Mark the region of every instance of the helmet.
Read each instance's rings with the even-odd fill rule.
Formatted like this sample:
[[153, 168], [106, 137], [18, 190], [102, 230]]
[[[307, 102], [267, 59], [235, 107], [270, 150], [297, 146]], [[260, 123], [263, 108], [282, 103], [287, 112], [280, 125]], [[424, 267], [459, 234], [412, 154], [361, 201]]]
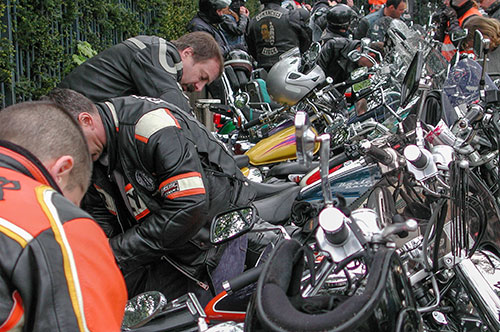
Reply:
[[352, 20], [357, 16], [356, 12], [347, 5], [343, 4], [337, 4], [330, 9], [327, 13], [327, 21], [328, 27], [334, 30], [339, 29], [347, 29], [350, 25]]
[[296, 104], [299, 101], [314, 88], [325, 81], [326, 76], [322, 69], [317, 65], [307, 73], [301, 73], [299, 69], [301, 61], [300, 57], [288, 57], [281, 60], [274, 65], [269, 72], [266, 81], [269, 94], [275, 101], [283, 104], [292, 105]]
[[253, 69], [252, 62], [253, 64], [253, 59], [249, 54], [242, 50], [232, 50], [226, 57], [226, 61], [224, 62], [224, 66], [229, 65], [235, 69], [239, 68], [244, 70], [249, 78], [251, 74]]

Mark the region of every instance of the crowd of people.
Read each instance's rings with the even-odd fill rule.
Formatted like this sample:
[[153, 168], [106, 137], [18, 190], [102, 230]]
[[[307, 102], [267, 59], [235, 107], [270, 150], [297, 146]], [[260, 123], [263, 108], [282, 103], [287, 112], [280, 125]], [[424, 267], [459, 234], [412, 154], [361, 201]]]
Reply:
[[[256, 67], [269, 71], [283, 53], [295, 47], [304, 53], [314, 41], [323, 45], [317, 62], [334, 83], [343, 82], [355, 68], [374, 65], [366, 57], [353, 60], [347, 54], [361, 47], [361, 39], [367, 37], [371, 40], [370, 48], [382, 54], [385, 32], [393, 19], [401, 19], [407, 8], [406, 0], [369, 1], [365, 6], [372, 11], [362, 18], [352, 0], [317, 0], [311, 5], [295, 1], [261, 0], [261, 9], [252, 16], [242, 0], [199, 0], [199, 11], [188, 25], [189, 33], [175, 40], [168, 41], [158, 36], [136, 36], [109, 48], [79, 66], [63, 79], [58, 87], [38, 101], [20, 103], [0, 110], [0, 332], [22, 327], [26, 331], [119, 331], [126, 299], [147, 290], [160, 290], [170, 299], [193, 291], [204, 305], [222, 289], [221, 282], [243, 272], [248, 238], [241, 237], [220, 246], [210, 245], [208, 234], [212, 218], [224, 210], [250, 205], [257, 195], [250, 181], [244, 177], [232, 156], [194, 116], [186, 93], [203, 90], [208, 86], [215, 86], [224, 68], [224, 59], [234, 50], [244, 50], [254, 58]], [[468, 35], [458, 51], [470, 50], [474, 31], [479, 30], [491, 40], [490, 72], [500, 72], [500, 0], [445, 0], [436, 19], [438, 28], [434, 37], [443, 43], [443, 55], [450, 60], [458, 45], [450, 36], [461, 29], [468, 29]]]

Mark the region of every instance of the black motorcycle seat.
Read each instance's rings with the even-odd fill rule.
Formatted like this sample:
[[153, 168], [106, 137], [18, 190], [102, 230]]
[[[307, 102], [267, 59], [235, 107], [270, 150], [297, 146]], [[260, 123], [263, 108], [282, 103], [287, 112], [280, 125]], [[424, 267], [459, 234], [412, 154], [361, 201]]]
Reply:
[[308, 167], [305, 166], [295, 161], [293, 162], [281, 163], [271, 168], [267, 176], [271, 176], [279, 178], [283, 178], [291, 174], [306, 174], [311, 170], [319, 166], [319, 162], [314, 162]]
[[297, 187], [297, 184], [293, 182], [289, 182], [267, 183], [261, 183], [257, 182], [249, 181], [250, 185], [256, 193], [256, 200], [264, 199], [264, 198], [275, 195], [288, 189], [293, 187]]
[[249, 165], [249, 157], [246, 155], [233, 155], [233, 157], [236, 162], [237, 167], [241, 169], [241, 168], [246, 167]]
[[254, 201], [253, 204], [257, 211], [259, 217], [268, 222], [274, 224], [282, 224], [286, 222], [291, 216], [292, 206], [301, 188], [300, 186], [295, 186], [287, 189], [277, 194], [264, 199]]

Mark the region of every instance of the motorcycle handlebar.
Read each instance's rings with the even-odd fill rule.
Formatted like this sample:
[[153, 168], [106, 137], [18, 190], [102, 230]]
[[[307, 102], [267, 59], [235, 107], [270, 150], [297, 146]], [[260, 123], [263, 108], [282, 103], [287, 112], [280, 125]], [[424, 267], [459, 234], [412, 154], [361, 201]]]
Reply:
[[344, 163], [350, 160], [351, 158], [344, 152], [342, 152], [329, 160], [329, 169], [331, 169]]
[[223, 287], [228, 294], [233, 293], [243, 288], [252, 283], [257, 281], [263, 269], [264, 265], [259, 265], [244, 272], [236, 277], [226, 281], [223, 283]]
[[252, 120], [248, 122], [243, 125], [243, 129], [245, 129], [245, 130], [250, 128], [261, 123], [261, 119], [259, 118]]

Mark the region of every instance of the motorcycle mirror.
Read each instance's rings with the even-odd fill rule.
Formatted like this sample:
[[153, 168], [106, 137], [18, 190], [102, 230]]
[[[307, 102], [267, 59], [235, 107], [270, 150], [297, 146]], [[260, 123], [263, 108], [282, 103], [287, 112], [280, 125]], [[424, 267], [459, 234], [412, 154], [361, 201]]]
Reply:
[[478, 30], [477, 29], [474, 33], [473, 46], [473, 52], [475, 55], [477, 59], [481, 59], [484, 55], [484, 51], [488, 49], [490, 41], [486, 38], [484, 38], [483, 34]]
[[450, 39], [454, 42], [456, 42], [462, 40], [466, 38], [468, 34], [468, 29], [458, 29], [458, 30], [451, 33]]
[[350, 51], [347, 56], [348, 56], [348, 59], [352, 62], [358, 62], [361, 57], [361, 52], [355, 49], [355, 50]]
[[155, 291], [149, 291], [138, 295], [127, 301], [124, 315], [122, 323], [122, 329], [125, 331], [138, 328], [146, 324], [160, 313], [161, 313], [167, 302], [166, 298], [161, 292]]
[[319, 43], [317, 41], [310, 46], [309, 53], [309, 60], [312, 61], [316, 61], [317, 57], [318, 57], [321, 50], [321, 47]]
[[307, 113], [302, 111], [297, 111], [295, 118], [295, 128], [297, 157], [299, 164], [309, 167], [312, 163], [315, 140], [316, 135], [311, 128], [309, 120]]
[[221, 213], [215, 216], [212, 222], [210, 232], [210, 242], [213, 244], [221, 244], [244, 234], [252, 229], [257, 215], [254, 207], [243, 207]]

